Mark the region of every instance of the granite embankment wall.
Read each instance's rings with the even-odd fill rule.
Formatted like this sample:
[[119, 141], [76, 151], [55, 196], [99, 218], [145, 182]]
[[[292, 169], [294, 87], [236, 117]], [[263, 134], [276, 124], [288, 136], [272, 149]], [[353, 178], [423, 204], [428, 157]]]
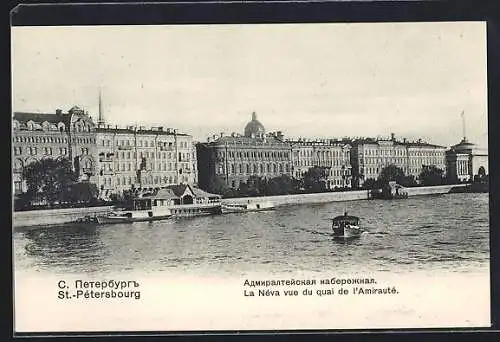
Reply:
[[[112, 210], [113, 206], [106, 206], [102, 207], [76, 208], [62, 209], [40, 210], [13, 212], [13, 227], [26, 227], [65, 224], [73, 222], [88, 215], [101, 214]], [[276, 206], [306, 204], [336, 202], [346, 201], [363, 200], [369, 199], [369, 190], [356, 190], [358, 191], [336, 192], [309, 194], [304, 194], [243, 198], [238, 198], [222, 199], [223, 203], [243, 204], [249, 201], [256, 202], [270, 201]], [[444, 186], [407, 188], [409, 196], [440, 194], [459, 191], [466, 188], [466, 185], [446, 185]]]
[[282, 195], [278, 196], [249, 197], [243, 198], [231, 198], [222, 200], [223, 203], [242, 204], [249, 202], [262, 202], [267, 201], [272, 202], [275, 206], [303, 204], [322, 203], [343, 201], [362, 200], [368, 199], [369, 191], [365, 190], [361, 190], [357, 191], [335, 192], [308, 194]]
[[65, 209], [56, 209], [38, 210], [14, 212], [12, 220], [13, 227], [23, 227], [40, 226], [71, 223], [75, 221], [88, 215], [101, 214], [109, 211], [114, 207], [110, 206], [104, 206], [102, 207], [67, 208]]
[[[274, 196], [238, 198], [223, 199], [222, 203], [243, 204], [249, 201], [254, 202], [262, 202], [267, 201], [271, 202], [276, 206], [288, 205], [305, 204], [322, 203], [348, 201], [369, 199], [370, 198], [368, 190], [361, 190], [357, 191], [336, 192], [309, 194], [283, 195], [279, 196]], [[449, 185], [437, 186], [423, 187], [407, 188], [409, 196], [427, 195], [438, 194], [443, 194], [458, 191], [466, 188], [466, 184], [462, 185]]]

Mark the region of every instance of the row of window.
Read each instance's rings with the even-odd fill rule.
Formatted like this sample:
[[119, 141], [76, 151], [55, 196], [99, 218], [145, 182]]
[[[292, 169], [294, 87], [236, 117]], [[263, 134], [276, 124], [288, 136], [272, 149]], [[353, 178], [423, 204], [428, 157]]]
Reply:
[[[360, 171], [362, 174], [364, 170], [367, 175], [378, 175], [382, 168], [376, 167], [367, 167], [365, 168], [361, 168]], [[407, 173], [408, 170], [409, 172], [409, 173], [413, 175], [417, 175], [422, 171], [422, 167], [412, 167], [406, 168], [408, 167], [404, 167], [402, 168], [403, 172]]]
[[[128, 176], [130, 177], [115, 177], [115, 184], [113, 184], [113, 177], [107, 177], [103, 178], [103, 185], [112, 186], [114, 185], [119, 186], [129, 186], [139, 183], [138, 177], [134, 177]], [[168, 185], [175, 184], [175, 177], [171, 176], [149, 176], [142, 179], [143, 185], [148, 184], [163, 184]], [[181, 177], [181, 181], [185, 182], [189, 181], [187, 176]]]
[[[393, 163], [398, 165], [402, 165], [407, 164], [407, 158], [379, 158], [375, 157], [371, 158], [366, 156], [362, 161], [362, 163], [367, 164], [382, 164]], [[422, 157], [424, 158], [413, 158], [409, 159], [409, 165], [420, 165], [424, 164], [429, 165], [435, 165], [444, 164], [445, 160], [441, 158], [428, 158]]]
[[[126, 151], [128, 152], [121, 151], [116, 154], [116, 159], [137, 159], [137, 152], [133, 151]], [[192, 159], [196, 159], [195, 152], [190, 153], [178, 152], [178, 161], [182, 162], [183, 161], [189, 162]], [[156, 152], [156, 158], [161, 159], [170, 159], [175, 158], [175, 154], [171, 152]], [[151, 151], [142, 151], [138, 153], [140, 158], [155, 158], [155, 153]]]
[[[146, 162], [145, 168], [149, 170], [160, 171], [175, 171], [175, 163], [166, 163], [164, 162], [156, 164], [152, 162]], [[136, 171], [137, 169], [134, 163], [129, 162], [127, 163], [115, 163], [114, 168], [117, 172], [120, 171]], [[188, 163], [177, 164], [179, 168], [185, 171], [190, 171], [196, 169], [195, 165], [191, 165]], [[111, 164], [103, 164], [101, 171], [106, 172], [112, 172]]]
[[[37, 155], [39, 151], [37, 147], [31, 147], [31, 146], [26, 148], [27, 153], [30, 155]], [[51, 147], [43, 147], [43, 154], [46, 155], [54, 155], [54, 149]], [[23, 147], [14, 147], [14, 155], [22, 155], [24, 150], [23, 151]], [[65, 148], [59, 148], [59, 154], [60, 156], [64, 156], [68, 154], [68, 148], [64, 147]], [[89, 155], [89, 148], [81, 148], [80, 151], [82, 155]]]
[[[59, 136], [51, 137], [53, 136], [17, 136], [13, 138], [13, 142], [22, 143], [61, 143], [68, 144], [68, 138]], [[86, 137], [84, 138], [73, 137], [72, 140], [73, 143], [86, 144], [91, 144], [95, 143], [95, 138]]]
[[[281, 173], [286, 172], [286, 173], [290, 172], [290, 167], [288, 163], [284, 165], [280, 163], [281, 164], [259, 164], [261, 165], [253, 164], [254, 165], [246, 164], [230, 164], [228, 172], [232, 174], [254, 174], [267, 172], [268, 173]], [[219, 174], [224, 174], [226, 170], [225, 169], [224, 165], [219, 165]]]
[[[271, 158], [276, 159], [280, 158], [282, 159], [289, 158], [289, 152], [271, 151], [267, 152], [255, 151], [228, 151], [228, 158], [244, 158], [248, 159], [252, 158], [254, 159], [259, 158]], [[225, 157], [225, 152], [219, 152], [217, 156], [220, 160]]]
[[[23, 162], [21, 159], [17, 158], [14, 161], [14, 171], [19, 172], [23, 170]], [[90, 168], [92, 167], [92, 163], [89, 159], [85, 159], [82, 165], [84, 169], [85, 168]], [[53, 151], [52, 148], [45, 148], [45, 154], [48, 155], [53, 155]], [[62, 149], [61, 147], [60, 151], [60, 155], [66, 155], [67, 153], [67, 149]], [[29, 164], [32, 162], [36, 161], [36, 159], [32, 158], [31, 158], [25, 163]]]
[[312, 159], [310, 160], [298, 160], [294, 161], [294, 165], [300, 167], [312, 167], [316, 165], [325, 166], [335, 166], [350, 165], [349, 159], [345, 161], [337, 159], [329, 160], [320, 160]]
[[[155, 147], [155, 140], [137, 140], [137, 147]], [[135, 147], [135, 140], [117, 140], [115, 145], [125, 147], [123, 146], [131, 147]], [[157, 147], [172, 148], [175, 146], [174, 142], [164, 141], [157, 141]], [[104, 147], [113, 147], [113, 141], [108, 139], [109, 140], [101, 140], [100, 145]], [[190, 143], [185, 141], [179, 141], [179, 148], [190, 148]]]
[[300, 150], [298, 154], [294, 154], [298, 157], [309, 158], [315, 156], [318, 158], [337, 158], [341, 157], [345, 158], [349, 158], [350, 152], [348, 151], [343, 151], [339, 150], [331, 151], [330, 150], [324, 151], [316, 151], [316, 153], [313, 151], [309, 150]]
[[[416, 150], [396, 149], [385, 150], [373, 149], [364, 149], [365, 156], [407, 156], [405, 155], [412, 156], [444, 156], [444, 150]], [[360, 156], [364, 155], [360, 151]]]
[[29, 121], [25, 124], [20, 124], [19, 121], [15, 120], [13, 122], [13, 127], [15, 130], [19, 130], [19, 129], [23, 130], [40, 131], [58, 131], [63, 132], [65, 129], [65, 125], [63, 122], [59, 122], [56, 126], [56, 124], [52, 124], [46, 121], [41, 124], [35, 122], [31, 120]]

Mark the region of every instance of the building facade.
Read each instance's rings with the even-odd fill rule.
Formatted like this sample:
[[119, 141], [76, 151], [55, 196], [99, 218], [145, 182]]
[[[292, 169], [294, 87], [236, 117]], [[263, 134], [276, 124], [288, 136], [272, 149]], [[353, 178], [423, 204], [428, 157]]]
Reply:
[[377, 179], [383, 168], [390, 165], [394, 165], [402, 169], [405, 175], [414, 177], [417, 182], [420, 174], [425, 167], [430, 166], [434, 166], [446, 172], [446, 147], [431, 144], [421, 141], [408, 142], [404, 138], [401, 142], [395, 138], [393, 133], [390, 139], [355, 139], [352, 143], [351, 163], [353, 168], [353, 183], [355, 187], [362, 187], [364, 183], [367, 179]]
[[460, 143], [453, 146], [446, 153], [446, 160], [448, 171], [448, 176], [451, 181], [458, 182], [462, 182], [473, 181], [475, 176], [482, 175], [489, 175], [489, 163], [488, 150], [484, 148], [481, 148], [470, 142], [464, 137]]
[[13, 117], [12, 134], [12, 162], [14, 194], [19, 194], [26, 191], [26, 184], [22, 177], [23, 168], [32, 163], [47, 158], [67, 158], [72, 162], [72, 166], [81, 181], [95, 182], [95, 143], [96, 139], [95, 125], [88, 113], [75, 106], [65, 113], [58, 109], [55, 113], [37, 113], [15, 112]]
[[99, 114], [97, 125], [88, 113], [75, 106], [65, 113], [58, 109], [55, 113], [32, 113], [16, 112], [13, 117], [12, 152], [13, 188], [16, 195], [26, 191], [26, 183], [22, 178], [23, 169], [32, 162], [46, 158], [69, 158], [79, 181], [97, 184], [100, 198], [108, 199], [111, 194], [121, 194], [123, 190], [138, 189], [158, 189], [171, 185], [184, 184], [197, 185], [197, 166], [195, 145], [191, 136], [170, 128], [157, 127], [149, 128], [132, 126], [125, 128], [114, 127], [105, 124], [100, 103]]
[[350, 144], [332, 140], [315, 140], [309, 139], [285, 140], [281, 131], [267, 133], [263, 125], [258, 121], [255, 113], [252, 113], [252, 119], [245, 127], [243, 135], [234, 133], [228, 136], [223, 134], [209, 138], [208, 142], [197, 144], [199, 179], [200, 187], [207, 189], [217, 178], [229, 187], [237, 189], [252, 176], [262, 177], [268, 179], [284, 175], [301, 180], [310, 168], [317, 167], [324, 168], [326, 173], [325, 184], [328, 189], [351, 187]]
[[150, 128], [130, 126], [125, 128], [113, 127], [109, 125], [101, 125], [96, 129], [97, 151], [97, 166], [98, 170], [97, 183], [101, 198], [106, 198], [113, 194], [118, 194], [124, 191], [133, 189], [142, 190], [147, 189], [151, 190], [163, 188], [167, 186], [179, 184], [186, 184], [197, 185], [197, 170], [195, 148], [191, 135], [179, 133], [174, 129], [159, 127]]
[[283, 135], [279, 132], [266, 134], [264, 126], [258, 121], [255, 113], [252, 113], [252, 120], [245, 126], [244, 135], [233, 133], [227, 136], [223, 135], [210, 137], [206, 143], [198, 143], [197, 152], [200, 188], [208, 189], [210, 183], [217, 177], [231, 188], [238, 189], [241, 183], [247, 182], [249, 177], [254, 176], [266, 178], [273, 178], [284, 174], [290, 176], [292, 175], [291, 150], [291, 144], [283, 140]]
[[326, 177], [324, 181], [327, 189], [344, 188], [350, 188], [352, 184], [352, 170], [350, 161], [351, 145], [347, 143], [343, 143], [336, 140], [326, 139], [319, 140], [307, 139], [298, 139], [289, 141], [292, 146], [292, 159], [293, 177], [301, 180], [310, 169], [315, 167], [324, 168]]

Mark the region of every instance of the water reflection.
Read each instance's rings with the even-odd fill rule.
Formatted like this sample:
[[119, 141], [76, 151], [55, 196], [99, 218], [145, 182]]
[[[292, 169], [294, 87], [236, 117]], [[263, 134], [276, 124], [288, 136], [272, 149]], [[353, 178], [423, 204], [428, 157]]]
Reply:
[[20, 232], [22, 237], [26, 239], [24, 247], [26, 256], [31, 257], [38, 266], [52, 266], [62, 267], [70, 271], [77, 265], [83, 266], [83, 270], [91, 272], [94, 270], [99, 269], [106, 256], [106, 251], [102, 242], [99, 237], [100, 231], [97, 226], [89, 225], [62, 225], [60, 226], [45, 227], [36, 229], [26, 229]]
[[[296, 270], [312, 271], [350, 269], [399, 269], [475, 267], [489, 262], [488, 194], [451, 194], [443, 196], [423, 196], [400, 201], [361, 201], [294, 206], [281, 208], [267, 212], [202, 217], [189, 219], [96, 226], [75, 225], [16, 231], [14, 235], [15, 266], [27, 270], [45, 269], [66, 272], [98, 272], [132, 270], [144, 272], [169, 270], [173, 269], [184, 272], [223, 272], [240, 274], [245, 271], [278, 272], [290, 272]], [[365, 231], [361, 236], [350, 239], [333, 238], [330, 218], [346, 210], [361, 218], [361, 226]]]

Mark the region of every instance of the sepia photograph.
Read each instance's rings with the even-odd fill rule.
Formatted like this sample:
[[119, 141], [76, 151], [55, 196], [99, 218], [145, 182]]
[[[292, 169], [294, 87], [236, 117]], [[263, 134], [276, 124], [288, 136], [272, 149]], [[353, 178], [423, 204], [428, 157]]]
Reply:
[[316, 330], [490, 327], [490, 236], [486, 22], [461, 22], [139, 25], [103, 26], [12, 26], [12, 81], [11, 150], [13, 203], [12, 230], [15, 333], [75, 332]]

